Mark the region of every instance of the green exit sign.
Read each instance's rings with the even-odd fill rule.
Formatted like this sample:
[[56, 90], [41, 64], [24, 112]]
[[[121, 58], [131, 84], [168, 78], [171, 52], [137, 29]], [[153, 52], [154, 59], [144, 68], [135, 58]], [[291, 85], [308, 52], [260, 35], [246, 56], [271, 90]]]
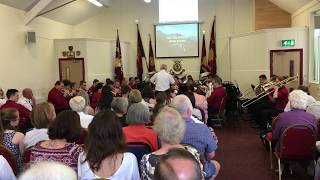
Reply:
[[295, 45], [295, 40], [291, 39], [289, 40], [281, 40], [281, 46], [284, 47], [294, 47]]

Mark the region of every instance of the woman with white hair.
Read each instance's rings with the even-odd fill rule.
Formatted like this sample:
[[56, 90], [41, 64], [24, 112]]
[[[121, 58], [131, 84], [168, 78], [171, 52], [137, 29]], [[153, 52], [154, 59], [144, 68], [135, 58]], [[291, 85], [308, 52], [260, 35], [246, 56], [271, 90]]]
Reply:
[[141, 180], [150, 180], [154, 178], [154, 172], [156, 166], [160, 160], [160, 158], [164, 156], [170, 149], [175, 148], [181, 148], [186, 150], [190, 152], [198, 161], [200, 166], [202, 167], [202, 164], [200, 162], [200, 153], [193, 147], [188, 145], [184, 145], [180, 144], [184, 136], [186, 127], [185, 122], [178, 111], [170, 107], [165, 106], [160, 112], [157, 116], [155, 120], [154, 129], [158, 136], [161, 142], [161, 148], [149, 154], [144, 155], [141, 161], [141, 166], [140, 164], [141, 172]]
[[70, 98], [69, 104], [72, 110], [77, 112], [78, 113], [80, 117], [80, 121], [81, 127], [87, 129], [89, 124], [90, 124], [93, 118], [93, 116], [88, 114], [84, 113], [84, 111], [86, 107], [86, 100], [81, 96], [76, 96], [71, 99]]
[[308, 97], [306, 93], [301, 90], [293, 90], [289, 95], [289, 99], [291, 111], [281, 113], [277, 118], [277, 122], [275, 124], [273, 132], [273, 143], [276, 144], [279, 140], [283, 132], [287, 127], [298, 124], [307, 125], [317, 130], [317, 127], [316, 120], [315, 116], [310, 113], [306, 112], [305, 111], [308, 101]]

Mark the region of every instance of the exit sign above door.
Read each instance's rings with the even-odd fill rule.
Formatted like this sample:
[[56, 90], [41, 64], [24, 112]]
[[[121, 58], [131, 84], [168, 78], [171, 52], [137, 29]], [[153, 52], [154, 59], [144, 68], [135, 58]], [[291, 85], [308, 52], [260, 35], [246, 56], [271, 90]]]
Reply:
[[294, 39], [291, 39], [287, 40], [281, 40], [281, 46], [284, 47], [294, 47], [295, 45], [295, 40]]

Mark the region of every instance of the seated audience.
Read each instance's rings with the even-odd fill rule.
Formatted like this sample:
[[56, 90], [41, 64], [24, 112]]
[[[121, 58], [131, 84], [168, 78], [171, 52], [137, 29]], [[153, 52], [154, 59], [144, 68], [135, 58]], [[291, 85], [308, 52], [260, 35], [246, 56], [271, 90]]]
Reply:
[[135, 103], [130, 106], [128, 110], [126, 118], [126, 122], [128, 126], [123, 128], [123, 131], [125, 135], [127, 143], [128, 142], [141, 142], [145, 143], [149, 145], [152, 151], [154, 151], [158, 149], [158, 142], [156, 133], [151, 129], [145, 127], [145, 123], [146, 124], [150, 122], [150, 117], [148, 108], [147, 108], [141, 103]]
[[95, 91], [92, 96], [91, 98], [91, 102], [90, 103], [92, 108], [95, 109], [96, 109], [98, 103], [101, 97], [102, 90], [103, 86], [103, 83], [98, 83], [95, 87]]
[[32, 111], [32, 107], [36, 104], [35, 99], [33, 95], [33, 93], [31, 89], [29, 88], [25, 88], [27, 89], [23, 89], [22, 93], [22, 97], [19, 98], [18, 103], [22, 105], [30, 111]]
[[34, 127], [32, 130], [27, 132], [24, 139], [24, 144], [25, 148], [29, 148], [33, 146], [37, 143], [44, 140], [49, 140], [48, 131], [48, 129], [50, 125], [54, 120], [56, 116], [55, 112], [54, 107], [51, 103], [44, 102], [35, 106], [32, 111], [31, 118], [31, 122]]
[[79, 156], [78, 165], [78, 180], [97, 179], [103, 179], [136, 180], [140, 179], [139, 176], [139, 172], [136, 157], [131, 153], [126, 152], [126, 145], [124, 136], [120, 125], [114, 113], [110, 110], [104, 110], [106, 111], [99, 112], [94, 118], [92, 122], [89, 126], [89, 133], [86, 141], [84, 147], [84, 152]]
[[159, 92], [158, 94], [157, 92], [156, 99], [156, 103], [153, 109], [152, 120], [153, 122], [155, 118], [164, 106], [167, 105], [167, 94], [164, 92]]
[[155, 96], [151, 86], [150, 85], [146, 85], [146, 87], [145, 85], [141, 92], [142, 96], [142, 103], [146, 105], [149, 108], [153, 108], [156, 103]]
[[113, 99], [113, 94], [110, 89], [106, 86], [104, 87], [103, 87], [101, 92], [101, 96], [99, 100], [95, 111], [96, 111], [97, 114], [97, 112], [109, 109], [111, 109], [111, 103]]
[[273, 144], [276, 145], [280, 139], [281, 136], [284, 130], [290, 126], [299, 124], [311, 126], [316, 132], [317, 130], [317, 122], [314, 115], [311, 114], [305, 111], [307, 105], [308, 97], [306, 93], [301, 90], [294, 90], [289, 94], [289, 98], [290, 106], [291, 111], [280, 113], [275, 124], [273, 134]]
[[[309, 94], [309, 90], [308, 87], [304, 86], [300, 86], [297, 88], [301, 90], [307, 94], [307, 107], [316, 102], [315, 98], [313, 97]], [[287, 112], [291, 110], [290, 105], [290, 101], [288, 101], [284, 110], [284, 112]]]
[[193, 93], [194, 92], [188, 91], [184, 94], [190, 99], [188, 100], [190, 100], [193, 107], [192, 114], [192, 118], [195, 119], [196, 122], [201, 121], [202, 123], [203, 119], [202, 114], [200, 110], [196, 108], [195, 107], [195, 97]]
[[312, 114], [316, 117], [317, 122], [319, 122], [320, 118], [320, 101], [317, 101], [307, 106], [306, 111], [307, 112], [311, 113]]
[[203, 179], [202, 174], [202, 172], [198, 162], [197, 161], [190, 153], [182, 149], [178, 148], [174, 148], [170, 150], [169, 151], [166, 156], [163, 156], [157, 166], [155, 172], [154, 180], [187, 180], [201, 180]]
[[197, 93], [197, 89], [194, 84], [193, 84], [189, 86], [189, 90], [192, 92], [193, 92], [195, 99], [195, 107], [199, 108], [200, 109], [205, 113], [204, 121], [206, 124], [208, 117], [208, 104], [207, 100], [205, 96]]
[[77, 175], [75, 171], [71, 168], [63, 164], [56, 162], [40, 162], [32, 166], [27, 171], [23, 173], [19, 179], [20, 180], [69, 180], [77, 180]]
[[43, 161], [55, 161], [60, 162], [75, 169], [77, 168], [77, 162], [79, 154], [82, 152], [82, 147], [74, 142], [80, 137], [81, 130], [80, 119], [79, 115], [76, 112], [69, 110], [62, 112], [58, 114], [55, 120], [51, 125], [48, 130], [49, 140], [42, 141], [38, 143], [31, 149], [31, 153], [30, 160], [31, 165]]
[[159, 138], [161, 143], [161, 148], [149, 154], [144, 155], [141, 161], [141, 179], [146, 180], [152, 180], [154, 177], [154, 170], [160, 159], [162, 157], [167, 154], [170, 149], [175, 148], [181, 148], [186, 150], [190, 152], [197, 159], [199, 164], [201, 164], [200, 159], [200, 155], [196, 149], [188, 145], [181, 145], [180, 143], [184, 137], [185, 129], [185, 123], [180, 114], [175, 109], [168, 107], [164, 107], [161, 111], [156, 118], [155, 122], [153, 127]]
[[128, 98], [129, 94], [131, 90], [130, 86], [128, 85], [122, 85], [121, 88], [121, 93], [122, 97], [129, 99]]
[[120, 122], [122, 127], [123, 127], [127, 126], [126, 121], [126, 115], [128, 107], [128, 100], [126, 98], [122, 97], [118, 97], [114, 98], [111, 104], [111, 106], [112, 110], [116, 113], [115, 114], [118, 118]]
[[88, 114], [86, 114], [85, 115], [84, 110], [86, 106], [86, 102], [85, 99], [81, 96], [76, 96], [71, 99], [70, 98], [69, 104], [72, 110], [77, 112], [80, 117], [80, 123], [82, 128], [87, 129], [89, 124], [90, 124], [93, 118], [93, 116]]
[[84, 109], [84, 113], [90, 115], [94, 116], [95, 114], [94, 109], [90, 106], [86, 106]]
[[135, 80], [134, 77], [130, 77], [129, 80], [129, 85], [131, 88], [132, 89], [137, 89], [137, 85]]
[[23, 162], [22, 155], [24, 151], [23, 140], [24, 142], [24, 134], [21, 133], [16, 131], [17, 126], [18, 128], [19, 122], [19, 113], [16, 109], [10, 108], [5, 108], [0, 111], [0, 140], [1, 144], [5, 147], [13, 154], [16, 159], [17, 164], [18, 168], [18, 173], [21, 173], [23, 170]]
[[86, 103], [85, 102], [86, 106], [88, 106], [90, 105], [90, 98], [88, 92], [87, 94], [86, 83], [85, 81], [80, 81], [79, 87], [77, 91], [78, 91], [78, 95], [83, 97], [84, 98]]
[[134, 89], [130, 91], [128, 98], [129, 106], [132, 104], [136, 103], [140, 103], [142, 100], [142, 96], [140, 91], [136, 89]]
[[12, 169], [6, 159], [1, 155], [0, 156], [0, 170], [1, 168], [0, 175], [0, 179], [3, 180], [16, 180], [16, 178], [14, 174]]
[[215, 150], [218, 148], [216, 140], [214, 139], [211, 131], [206, 125], [194, 122], [191, 117], [193, 108], [191, 103], [188, 97], [184, 95], [177, 95], [173, 100], [171, 104], [182, 116], [186, 123], [186, 130], [185, 135], [181, 143], [193, 145], [201, 154], [205, 159], [204, 163], [205, 179], [213, 179], [218, 175], [220, 168], [220, 164], [216, 161], [212, 159], [215, 157]]
[[69, 105], [68, 100], [69, 100], [66, 93], [64, 93], [64, 83], [61, 81], [57, 81], [52, 89], [49, 91], [48, 96], [48, 102], [52, 103], [54, 105], [55, 109], [55, 110], [57, 114], [62, 111], [65, 110], [69, 109]]
[[2, 88], [0, 88], [0, 109], [2, 105], [6, 103], [6, 98], [5, 100], [4, 92]]
[[220, 105], [223, 99], [226, 95], [226, 92], [223, 86], [222, 85], [222, 80], [219, 76], [215, 75], [213, 78], [212, 85], [214, 90], [208, 98], [207, 100], [208, 102], [208, 113], [211, 114], [217, 114], [219, 111]]
[[30, 121], [30, 119], [31, 111], [30, 111], [22, 105], [17, 103], [19, 99], [19, 95], [18, 90], [14, 89], [8, 89], [7, 93], [6, 94], [8, 99], [4, 105], [0, 107], [2, 108], [0, 109], [9, 108], [13, 108], [18, 110], [19, 114], [20, 122], [19, 121], [20, 130], [23, 132], [27, 131], [31, 126]]

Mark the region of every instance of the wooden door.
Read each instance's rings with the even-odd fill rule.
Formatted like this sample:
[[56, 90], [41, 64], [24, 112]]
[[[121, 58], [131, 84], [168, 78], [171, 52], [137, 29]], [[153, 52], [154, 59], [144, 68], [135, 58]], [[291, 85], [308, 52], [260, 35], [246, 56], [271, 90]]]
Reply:
[[59, 70], [60, 80], [71, 80], [69, 81], [74, 82], [78, 83], [83, 80], [85, 79], [84, 60], [83, 58], [68, 58], [62, 59], [63, 58], [59, 59]]

